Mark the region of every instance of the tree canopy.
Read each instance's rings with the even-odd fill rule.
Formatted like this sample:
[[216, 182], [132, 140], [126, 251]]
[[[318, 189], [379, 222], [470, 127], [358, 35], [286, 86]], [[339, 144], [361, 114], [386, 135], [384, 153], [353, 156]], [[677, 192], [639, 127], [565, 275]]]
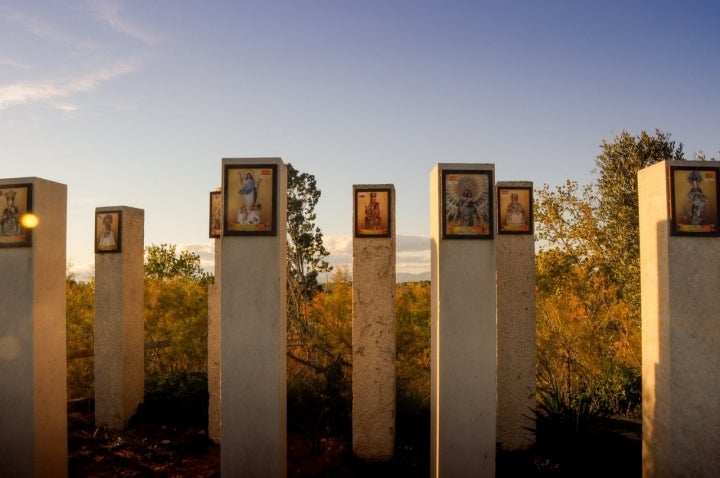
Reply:
[[176, 278], [183, 278], [202, 283], [212, 280], [212, 274], [206, 272], [202, 269], [199, 254], [188, 251], [177, 251], [177, 246], [173, 244], [153, 244], [145, 248], [145, 255], [144, 272], [146, 277], [158, 279], [162, 280]]
[[637, 412], [639, 401], [641, 342], [640, 319], [640, 265], [637, 172], [662, 160], [684, 160], [683, 146], [672, 141], [669, 133], [656, 130], [654, 136], [643, 131], [636, 137], [624, 131], [610, 141], [602, 141], [596, 161], [596, 181], [583, 187], [573, 180], [553, 189], [546, 185], [536, 192], [535, 210], [536, 230], [539, 247], [536, 262], [539, 385], [563, 391], [567, 400], [590, 400], [596, 407], [617, 413]]

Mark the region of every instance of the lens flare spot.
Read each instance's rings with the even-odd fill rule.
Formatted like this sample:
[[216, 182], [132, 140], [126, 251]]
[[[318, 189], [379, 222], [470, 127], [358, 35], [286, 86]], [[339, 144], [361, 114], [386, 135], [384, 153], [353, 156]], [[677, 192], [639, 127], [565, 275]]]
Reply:
[[37, 226], [39, 222], [39, 220], [37, 216], [31, 213], [25, 213], [21, 218], [21, 223], [23, 227], [31, 229]]

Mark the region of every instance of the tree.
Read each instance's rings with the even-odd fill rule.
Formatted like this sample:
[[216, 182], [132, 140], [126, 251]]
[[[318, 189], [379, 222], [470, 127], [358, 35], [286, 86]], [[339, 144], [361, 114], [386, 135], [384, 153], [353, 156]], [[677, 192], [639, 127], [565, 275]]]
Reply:
[[288, 273], [289, 283], [296, 293], [304, 297], [310, 297], [319, 289], [318, 278], [320, 272], [327, 272], [333, 270], [325, 259], [329, 254], [323, 244], [323, 236], [319, 228], [315, 224], [316, 217], [315, 208], [321, 196], [321, 192], [317, 187], [315, 176], [308, 173], [301, 173], [288, 163], [287, 210], [288, 256]]
[[289, 339], [302, 337], [310, 331], [307, 316], [307, 307], [315, 294], [321, 290], [318, 279], [320, 273], [333, 270], [325, 259], [329, 254], [323, 244], [323, 236], [319, 228], [315, 224], [316, 217], [315, 208], [322, 193], [317, 187], [315, 175], [300, 172], [288, 163], [287, 200], [287, 234], [288, 238], [287, 253], [287, 314]]
[[640, 363], [641, 357], [639, 233], [637, 172], [662, 160], [684, 160], [682, 143], [677, 146], [667, 133], [656, 130], [654, 137], [643, 131], [636, 137], [624, 131], [611, 141], [603, 141], [596, 163], [597, 180], [583, 187], [572, 181], [552, 190], [547, 185], [537, 192], [535, 206], [536, 231], [540, 246], [536, 259], [539, 389], [560, 391], [569, 406], [585, 406], [589, 403], [596, 409], [619, 413], [637, 412], [639, 403]]
[[94, 281], [87, 282], [79, 281], [69, 271], [66, 275], [66, 322], [67, 344], [67, 393], [69, 399], [79, 399], [93, 396], [94, 374], [94, 361], [93, 357], [94, 337]]
[[212, 280], [212, 274], [205, 272], [200, 265], [200, 258], [198, 254], [188, 251], [180, 251], [178, 254], [176, 245], [172, 244], [153, 244], [145, 248], [145, 255], [144, 272], [146, 277], [162, 280], [181, 277], [200, 283], [204, 284]]
[[146, 342], [155, 346], [150, 351], [146, 365], [147, 372], [151, 374], [163, 374], [179, 370], [205, 370], [207, 353], [207, 284], [213, 276], [201, 269], [199, 255], [185, 250], [178, 253], [175, 245], [166, 244], [146, 246], [146, 252], [144, 269], [145, 273], [145, 332]]
[[619, 293], [636, 314], [636, 318], [639, 322], [640, 298], [639, 221], [637, 174], [641, 169], [664, 160], [685, 160], [682, 142], [678, 145], [671, 139], [671, 135], [656, 129], [653, 137], [643, 130], [636, 138], [624, 130], [610, 142], [602, 141], [601, 151], [596, 160], [596, 171], [599, 175], [596, 184], [599, 201], [597, 213], [597, 218], [601, 228], [607, 267], [613, 282], [619, 285]]
[[208, 332], [207, 319], [208, 308], [207, 297], [207, 287], [201, 283], [184, 276], [161, 279], [154, 277], [146, 277], [144, 295], [145, 341], [151, 347], [146, 355], [145, 369], [149, 375], [163, 375], [180, 370], [189, 371], [205, 371], [207, 364], [207, 336]]
[[397, 340], [396, 358], [397, 380], [397, 399], [398, 413], [418, 414], [430, 410], [430, 366], [431, 358], [430, 343], [431, 339], [430, 326], [431, 304], [430, 281], [397, 283], [396, 296]]
[[345, 268], [335, 272], [330, 282], [319, 288], [312, 298], [304, 303], [302, 319], [288, 329], [288, 356], [292, 359], [288, 364], [288, 419], [293, 426], [312, 431], [318, 437], [319, 432], [329, 429], [345, 430], [350, 421], [351, 394], [352, 328], [352, 289], [351, 276]]

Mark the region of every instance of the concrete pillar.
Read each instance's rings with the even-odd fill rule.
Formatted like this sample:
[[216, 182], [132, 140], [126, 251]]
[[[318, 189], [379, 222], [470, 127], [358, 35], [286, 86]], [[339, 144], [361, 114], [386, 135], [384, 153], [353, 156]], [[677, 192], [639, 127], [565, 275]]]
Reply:
[[[0, 475], [11, 477], [66, 477], [68, 472], [67, 451], [66, 334], [66, 291], [65, 286], [66, 252], [67, 185], [36, 178], [0, 179], [0, 209], [3, 213], [0, 233]], [[14, 219], [32, 212], [39, 221], [33, 230], [18, 226]]]
[[431, 475], [437, 477], [473, 476], [478, 477], [494, 476], [495, 469], [496, 405], [496, 254], [493, 237], [494, 165], [482, 164], [438, 164], [430, 174], [431, 278]]
[[[117, 429], [124, 429], [136, 411], [144, 396], [144, 210], [122, 206], [96, 208], [95, 301], [94, 357], [95, 377], [95, 425]], [[104, 239], [108, 229], [112, 236], [111, 240]]]
[[[223, 171], [224, 219], [220, 269], [221, 354], [221, 459], [223, 476], [263, 477], [285, 476], [287, 467], [286, 382], [286, 256], [287, 178], [286, 167], [279, 158], [233, 159], [222, 159]], [[261, 205], [260, 221], [256, 224], [245, 222], [252, 211], [258, 212], [257, 205]], [[251, 187], [248, 194], [241, 194], [250, 177], [258, 186], [254, 196]]]
[[215, 239], [215, 282], [208, 285], [208, 384], [209, 397], [208, 420], [208, 437], [216, 443], [220, 443], [221, 435], [221, 392], [220, 369], [221, 356], [220, 295], [220, 239]]
[[[705, 162], [666, 161], [643, 169], [638, 173], [640, 224], [642, 335], [643, 477], [687, 476], [700, 477], [720, 476], [720, 453], [718, 449], [718, 432], [720, 428], [720, 408], [717, 401], [720, 394], [718, 375], [720, 368], [720, 272], [720, 238], [716, 237], [718, 226], [718, 182], [720, 171], [715, 163]], [[693, 169], [685, 169], [693, 167], [703, 180], [699, 185], [707, 202], [704, 207], [705, 215], [698, 224], [683, 216], [690, 211], [688, 197], [691, 187], [688, 175]]]
[[496, 239], [497, 293], [497, 442], [503, 450], [513, 451], [530, 448], [535, 442], [533, 411], [535, 407], [536, 369], [535, 274], [535, 255], [532, 216], [532, 182], [522, 181], [497, 182], [498, 214], [498, 235]]
[[354, 185], [353, 293], [353, 317], [352, 338], [353, 360], [352, 381], [353, 401], [352, 408], [353, 452], [357, 457], [367, 460], [379, 461], [392, 459], [395, 445], [396, 349], [396, 328], [395, 305], [396, 276], [395, 263], [396, 248], [395, 241], [395, 194], [393, 185]]

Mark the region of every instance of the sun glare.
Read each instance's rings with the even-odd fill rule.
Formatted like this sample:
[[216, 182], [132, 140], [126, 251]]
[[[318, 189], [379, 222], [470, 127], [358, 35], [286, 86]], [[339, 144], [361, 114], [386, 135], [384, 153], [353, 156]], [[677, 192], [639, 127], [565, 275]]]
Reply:
[[21, 223], [23, 227], [31, 229], [37, 226], [39, 222], [39, 220], [37, 216], [31, 213], [25, 213], [21, 218]]

